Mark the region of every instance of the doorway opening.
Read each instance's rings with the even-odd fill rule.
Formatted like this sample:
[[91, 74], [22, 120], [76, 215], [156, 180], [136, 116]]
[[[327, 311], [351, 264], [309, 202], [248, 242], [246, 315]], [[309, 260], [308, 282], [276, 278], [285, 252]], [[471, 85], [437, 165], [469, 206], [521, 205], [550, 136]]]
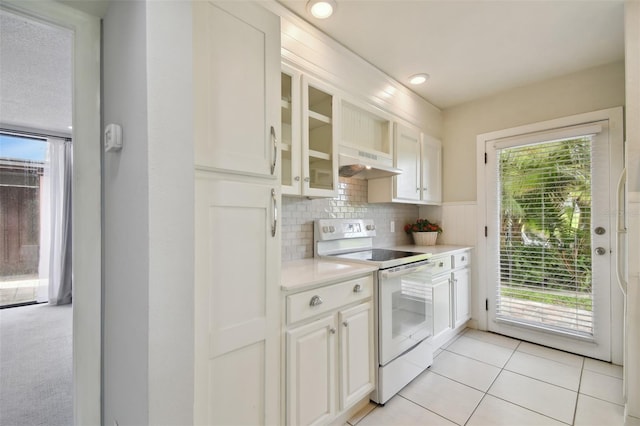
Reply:
[[14, 307], [37, 303], [66, 304], [71, 302], [71, 175], [72, 171], [71, 150], [71, 140], [17, 132], [0, 131], [0, 236], [0, 253], [0, 308]]

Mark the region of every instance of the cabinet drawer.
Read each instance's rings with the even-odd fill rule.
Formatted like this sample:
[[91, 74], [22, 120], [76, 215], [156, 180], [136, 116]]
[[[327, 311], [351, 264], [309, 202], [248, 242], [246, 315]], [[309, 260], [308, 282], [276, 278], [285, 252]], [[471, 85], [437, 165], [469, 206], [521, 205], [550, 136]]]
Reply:
[[323, 313], [335, 310], [340, 307], [351, 303], [372, 297], [373, 277], [369, 275], [364, 277], [322, 287], [288, 296], [286, 300], [287, 312], [287, 322], [288, 324], [303, 320]]
[[430, 259], [430, 264], [427, 269], [432, 275], [436, 275], [447, 271], [452, 268], [452, 262], [451, 257], [453, 256], [447, 255], [449, 256], [444, 256]]
[[458, 253], [453, 255], [453, 268], [458, 268], [466, 266], [470, 264], [470, 252], [466, 252]]

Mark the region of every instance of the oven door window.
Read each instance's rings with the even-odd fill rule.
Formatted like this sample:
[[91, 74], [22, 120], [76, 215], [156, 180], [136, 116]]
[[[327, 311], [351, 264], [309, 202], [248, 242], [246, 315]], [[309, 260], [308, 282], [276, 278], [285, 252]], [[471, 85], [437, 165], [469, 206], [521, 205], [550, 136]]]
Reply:
[[380, 295], [380, 364], [384, 365], [431, 335], [433, 331], [432, 311], [432, 290], [429, 276], [423, 271], [409, 272], [405, 274], [395, 274], [387, 277], [381, 272], [379, 283]]

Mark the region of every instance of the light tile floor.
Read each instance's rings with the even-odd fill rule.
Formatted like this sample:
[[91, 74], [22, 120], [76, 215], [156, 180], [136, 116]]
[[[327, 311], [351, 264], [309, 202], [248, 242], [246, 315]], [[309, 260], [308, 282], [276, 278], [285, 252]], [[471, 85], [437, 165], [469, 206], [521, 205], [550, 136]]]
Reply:
[[476, 426], [502, 425], [507, 426], [572, 425], [614, 426], [623, 425], [622, 386], [622, 367], [603, 362], [490, 333], [467, 329], [437, 352], [432, 366], [409, 384], [382, 407], [371, 403], [349, 421], [348, 425], [368, 426], [379, 425], [453, 425]]

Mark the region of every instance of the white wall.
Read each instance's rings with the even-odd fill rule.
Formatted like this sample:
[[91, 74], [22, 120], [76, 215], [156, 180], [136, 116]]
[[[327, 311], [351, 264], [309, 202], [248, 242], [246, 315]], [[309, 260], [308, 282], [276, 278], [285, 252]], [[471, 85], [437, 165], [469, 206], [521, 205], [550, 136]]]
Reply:
[[104, 122], [122, 124], [124, 147], [120, 153], [105, 153], [104, 172], [104, 220], [105, 232], [104, 275], [104, 424], [192, 424], [193, 420], [193, 177], [191, 4], [187, 2], [123, 2], [110, 2], [104, 21]]
[[147, 407], [148, 401], [149, 274], [149, 178], [147, 153], [149, 149], [147, 122], [146, 31], [146, 6], [144, 2], [112, 2], [103, 21], [103, 59], [104, 123], [116, 123], [122, 125], [124, 146], [120, 153], [105, 153], [103, 177], [104, 191], [104, 227], [103, 370], [104, 424], [112, 425], [115, 419], [121, 424], [147, 424], [149, 419]]
[[480, 134], [566, 116], [624, 105], [624, 62], [619, 62], [602, 66], [557, 78], [503, 92], [491, 97], [482, 99], [444, 110], [443, 117], [443, 201], [450, 202], [476, 200], [476, 136]]
[[193, 425], [194, 379], [194, 227], [193, 121], [192, 12], [190, 2], [148, 1], [147, 7], [147, 80], [148, 119], [149, 245], [149, 425]]

